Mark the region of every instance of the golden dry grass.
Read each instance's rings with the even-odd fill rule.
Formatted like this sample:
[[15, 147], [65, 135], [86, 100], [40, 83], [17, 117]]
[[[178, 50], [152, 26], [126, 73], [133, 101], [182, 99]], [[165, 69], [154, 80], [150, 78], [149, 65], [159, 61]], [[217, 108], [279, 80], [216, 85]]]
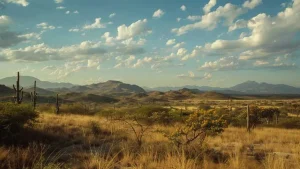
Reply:
[[[188, 147], [178, 149], [166, 138], [160, 132], [154, 132], [158, 129], [171, 131], [176, 129], [170, 125], [169, 127], [157, 125], [152, 127], [146, 134], [141, 149], [137, 148], [133, 134], [125, 123], [118, 121], [113, 121], [97, 116], [71, 115], [58, 115], [45, 113], [40, 115], [38, 121], [34, 127], [35, 130], [48, 136], [57, 139], [49, 143], [45, 143], [52, 147], [54, 153], [38, 153], [42, 156], [37, 156], [34, 162], [40, 163], [41, 159], [47, 159], [54, 155], [57, 159], [50, 161], [44, 161], [43, 166], [37, 165], [40, 168], [52, 168], [105, 169], [155, 169], [157, 168], [172, 169], [254, 169], [258, 168], [265, 169], [286, 169], [299, 168], [300, 164], [300, 130], [294, 130], [270, 128], [259, 128], [248, 134], [244, 128], [228, 128], [219, 136], [206, 138], [204, 147], [201, 147], [195, 143]], [[10, 164], [8, 168], [25, 168], [27, 161], [32, 161], [28, 153], [37, 153], [42, 150], [28, 146], [27, 148], [18, 149], [11, 147], [0, 147], [0, 162], [5, 161], [6, 164]], [[7, 167], [8, 165], [2, 164], [0, 167]], [[16, 162], [19, 165], [11, 165]]]

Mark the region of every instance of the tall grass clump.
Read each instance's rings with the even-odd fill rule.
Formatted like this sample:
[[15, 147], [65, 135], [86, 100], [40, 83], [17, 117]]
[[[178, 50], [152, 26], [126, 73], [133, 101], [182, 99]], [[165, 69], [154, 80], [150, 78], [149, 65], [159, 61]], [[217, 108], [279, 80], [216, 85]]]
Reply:
[[31, 105], [25, 104], [2, 103], [1, 103], [0, 104], [0, 137], [6, 136], [8, 134], [13, 134], [18, 133], [27, 123], [27, 125], [32, 123], [38, 116], [38, 115], [33, 109]]

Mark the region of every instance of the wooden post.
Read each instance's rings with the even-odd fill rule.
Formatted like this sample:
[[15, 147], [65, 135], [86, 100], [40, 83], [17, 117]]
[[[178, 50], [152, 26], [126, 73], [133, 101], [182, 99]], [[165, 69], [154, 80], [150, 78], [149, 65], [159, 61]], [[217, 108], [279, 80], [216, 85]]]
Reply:
[[247, 105], [247, 132], [250, 132], [250, 120], [249, 109], [249, 105]]

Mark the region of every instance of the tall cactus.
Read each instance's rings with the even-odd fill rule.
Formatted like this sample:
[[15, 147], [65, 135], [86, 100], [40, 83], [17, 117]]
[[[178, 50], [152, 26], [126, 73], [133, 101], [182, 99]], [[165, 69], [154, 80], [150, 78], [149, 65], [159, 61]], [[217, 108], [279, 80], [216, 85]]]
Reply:
[[250, 132], [250, 118], [249, 105], [247, 105], [247, 132]]
[[30, 93], [31, 95], [31, 101], [34, 109], [35, 111], [37, 98], [36, 85], [36, 80], [34, 83], [34, 91]]
[[56, 102], [56, 113], [59, 114], [60, 109], [59, 104], [59, 100], [58, 95], [57, 93]]
[[14, 84], [13, 86], [14, 92], [15, 90], [14, 102], [17, 104], [21, 104], [23, 100], [23, 86], [20, 90], [20, 75], [18, 71], [17, 76], [16, 87]]

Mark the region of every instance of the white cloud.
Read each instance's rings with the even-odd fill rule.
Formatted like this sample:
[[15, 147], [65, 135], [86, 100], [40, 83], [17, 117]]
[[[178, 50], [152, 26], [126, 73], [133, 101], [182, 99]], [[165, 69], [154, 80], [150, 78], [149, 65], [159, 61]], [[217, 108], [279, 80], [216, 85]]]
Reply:
[[136, 68], [140, 67], [147, 63], [150, 63], [154, 60], [150, 57], [145, 57], [142, 59], [138, 59], [136, 63], [132, 65], [134, 66], [131, 67]]
[[187, 18], [188, 20], [193, 21], [201, 20], [202, 17], [200, 16], [193, 16], [189, 15]]
[[224, 20], [224, 25], [231, 25], [232, 23], [237, 17], [246, 12], [246, 10], [242, 8], [240, 8], [235, 5], [228, 3], [224, 6], [221, 6], [216, 9], [215, 11], [211, 12], [208, 13], [202, 16], [200, 21], [195, 23], [186, 25], [179, 28], [175, 28], [171, 30], [172, 32], [178, 34], [176, 35], [181, 35], [186, 33], [189, 31], [196, 29], [204, 29], [211, 30], [215, 29], [217, 25], [219, 22]]
[[35, 39], [40, 40], [41, 38], [41, 36], [43, 32], [39, 33], [30, 33], [19, 35], [18, 37], [27, 39], [27, 40], [31, 39]]
[[60, 7], [56, 7], [56, 9], [61, 10], [66, 8], [63, 6], [58, 6]]
[[267, 65], [269, 64], [269, 62], [260, 60], [256, 60], [253, 64], [254, 66], [258, 66]]
[[183, 11], [186, 11], [186, 7], [187, 6], [183, 5], [179, 8]]
[[177, 43], [177, 44], [172, 47], [174, 48], [178, 48], [184, 45], [186, 43], [184, 42], [179, 42], [181, 43]]
[[212, 78], [212, 75], [210, 73], [206, 73], [202, 76], [197, 76], [191, 71], [189, 71], [188, 74], [183, 74], [177, 75], [177, 77], [183, 79], [198, 80], [207, 79], [207, 80]]
[[70, 31], [68, 32], [79, 32], [81, 30], [77, 28], [73, 28], [68, 30]]
[[113, 13], [109, 15], [109, 18], [114, 18], [112, 17], [116, 16], [116, 13]]
[[168, 46], [172, 45], [176, 43], [176, 39], [169, 39], [166, 43], [167, 47]]
[[40, 70], [45, 71], [49, 70], [52, 71], [57, 69], [57, 67], [56, 66], [50, 65], [51, 66], [46, 66]]
[[12, 3], [20, 5], [24, 7], [28, 6], [29, 4], [30, 3], [26, 0], [4, 0], [4, 2], [8, 3]]
[[115, 41], [116, 39], [115, 38], [110, 36], [110, 32], [106, 32], [100, 37], [106, 40], [105, 41], [106, 45], [115, 45]]
[[228, 32], [234, 31], [234, 30], [243, 28], [247, 27], [248, 22], [242, 19], [238, 20], [234, 23], [234, 24], [229, 27]]
[[205, 13], [209, 13], [211, 11], [211, 7], [212, 8], [216, 5], [217, 1], [215, 0], [209, 0], [208, 4], [205, 5], [203, 9], [203, 10]]
[[262, 0], [248, 0], [244, 2], [243, 7], [251, 9], [253, 9], [262, 3]]
[[117, 63], [114, 67], [115, 68], [120, 68], [125, 66], [126, 67], [131, 67], [133, 62], [134, 62], [136, 58], [134, 57], [136, 56], [132, 55], [127, 58], [128, 59], [123, 60], [120, 58], [118, 58]]
[[144, 20], [139, 20], [135, 22], [128, 26], [127, 26], [124, 24], [120, 26], [117, 28], [118, 32], [117, 39], [120, 40], [128, 39], [142, 34], [150, 32], [148, 31], [150, 30], [146, 27], [147, 21], [147, 19], [142, 19]]
[[63, 3], [65, 1], [63, 0], [54, 0], [55, 3], [60, 4], [58, 3]]
[[82, 28], [84, 29], [88, 29], [86, 30], [90, 29], [94, 29], [105, 28], [106, 27], [104, 23], [103, 25], [101, 22], [101, 18], [96, 18], [94, 23], [89, 25], [86, 25]]
[[230, 70], [233, 70], [239, 68], [240, 64], [238, 59], [235, 57], [232, 56], [228, 57], [223, 57], [218, 60], [213, 62], [209, 61], [210, 62], [206, 62], [198, 69], [202, 70], [213, 71]]
[[288, 7], [283, 11], [272, 17], [263, 13], [256, 16], [251, 19], [247, 22], [247, 27], [250, 31], [248, 36], [244, 35], [236, 40], [216, 40], [215, 42], [206, 44], [206, 50], [214, 52], [230, 52], [228, 53], [236, 52], [240, 52], [240, 60], [259, 59], [269, 57], [275, 57], [289, 53], [293, 53], [300, 49], [300, 41], [294, 36], [299, 32], [300, 26], [300, 14], [300, 0], [294, 0], [292, 5]]
[[36, 27], [42, 29], [47, 30], [48, 29], [52, 30], [56, 28], [55, 26], [50, 25], [46, 22], [42, 22], [42, 23], [36, 25]]
[[66, 11], [65, 14], [68, 14], [66, 15], [70, 14], [70, 11]]
[[155, 18], [159, 18], [163, 16], [165, 12], [160, 9], [159, 9], [153, 13], [153, 17]]
[[101, 43], [97, 43], [86, 41], [85, 41], [77, 45], [75, 45], [67, 46], [59, 48], [52, 48], [44, 44], [44, 43], [17, 49], [6, 49], [1, 51], [0, 54], [0, 60], [17, 61], [37, 61], [60, 60], [76, 60], [97, 57], [103, 56], [108, 52], [99, 44]]
[[79, 14], [79, 11], [75, 10], [77, 11], [72, 12], [75, 14]]
[[177, 54], [178, 56], [182, 56], [186, 54], [187, 52], [188, 51], [184, 48], [180, 48], [179, 50], [178, 48]]
[[178, 18], [176, 19], [178, 23], [179, 22], [181, 21], [181, 18]]

